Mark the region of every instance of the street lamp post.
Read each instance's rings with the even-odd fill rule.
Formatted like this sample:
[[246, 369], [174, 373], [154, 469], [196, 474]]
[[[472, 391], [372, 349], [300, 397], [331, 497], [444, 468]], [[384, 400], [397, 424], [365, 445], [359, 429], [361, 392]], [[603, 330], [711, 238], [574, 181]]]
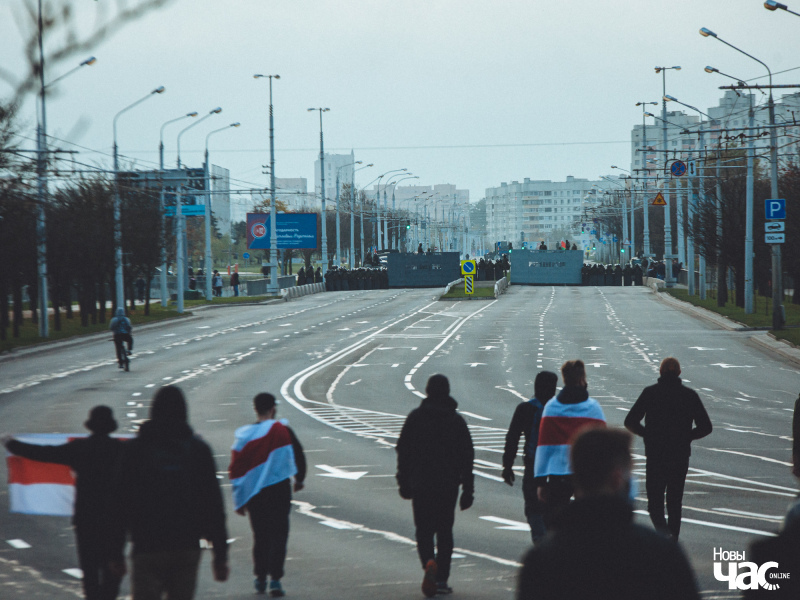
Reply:
[[211, 241], [211, 184], [209, 154], [209, 138], [216, 133], [241, 126], [239, 122], [234, 122], [225, 127], [214, 130], [208, 133], [206, 137], [205, 144], [204, 165], [206, 186], [205, 203], [205, 257], [204, 264], [206, 301], [212, 301], [212, 285], [210, 267], [212, 264]]
[[[376, 239], [377, 248], [380, 249], [385, 242], [381, 242], [380, 211], [380, 187], [382, 179], [385, 176], [393, 173], [406, 172], [407, 168], [399, 169], [388, 171], [379, 176], [376, 197], [376, 230], [377, 234]], [[385, 195], [385, 186], [384, 188], [384, 197]]]
[[[772, 88], [772, 72], [764, 62], [745, 52], [737, 47], [718, 37], [716, 33], [706, 28], [702, 28], [699, 33], [704, 37], [712, 37], [750, 58], [765, 67], [768, 73], [770, 90], [768, 102], [770, 133], [771, 190], [771, 198], [777, 199], [779, 194], [778, 183], [777, 133], [775, 127], [775, 109]], [[780, 244], [772, 244], [772, 287], [773, 329], [782, 329], [784, 324], [783, 303], [783, 292], [781, 252]]]
[[[341, 258], [340, 253], [341, 249], [340, 228], [340, 179], [339, 174], [341, 169], [353, 166], [357, 164], [362, 164], [362, 161], [355, 161], [355, 162], [337, 167], [336, 172], [336, 184], [335, 188], [336, 194], [336, 243], [335, 262], [337, 266], [341, 266]], [[352, 237], [352, 229], [351, 231], [351, 239]], [[355, 177], [351, 177], [352, 180]]]
[[121, 115], [143, 102], [155, 94], [162, 94], [165, 90], [165, 86], [160, 86], [135, 102], [129, 105], [117, 113], [113, 120], [113, 158], [114, 180], [114, 237], [116, 270], [115, 275], [116, 297], [116, 308], [124, 308], [125, 304], [122, 244], [121, 219], [121, 202], [119, 188], [119, 169], [117, 135], [117, 121]]
[[322, 121], [322, 113], [331, 110], [328, 108], [309, 108], [308, 111], [319, 111], [320, 131], [320, 163], [321, 185], [321, 225], [322, 229], [321, 236], [322, 269], [323, 273], [327, 273], [328, 267], [327, 245], [326, 222], [326, 210], [324, 156], [323, 132]]
[[160, 277], [160, 284], [161, 306], [166, 307], [168, 303], [167, 268], [166, 235], [165, 187], [164, 182], [164, 144], [163, 140], [165, 127], [170, 124], [188, 118], [193, 118], [198, 116], [198, 112], [194, 111], [163, 123], [160, 129], [159, 156], [159, 168], [162, 180], [161, 185], [160, 202], [162, 229], [162, 246], [161, 251], [162, 265]]
[[[182, 205], [182, 184], [178, 184], [176, 188], [176, 269], [177, 312], [182, 313], [184, 309], [184, 301], [185, 279], [187, 274], [186, 253], [187, 249], [185, 244]], [[221, 107], [217, 107], [179, 132], [177, 139], [177, 166], [179, 170], [181, 169], [180, 146], [180, 141], [182, 136], [185, 132], [199, 124], [209, 117], [222, 111]], [[206, 272], [206, 277], [207, 281], [211, 280], [210, 273]], [[205, 269], [208, 271], [208, 264]]]
[[647, 141], [645, 115], [647, 105], [652, 105], [657, 106], [657, 102], [642, 102], [637, 102], [636, 106], [642, 106], [642, 129], [643, 141], [642, 164], [644, 169], [645, 177], [643, 188], [643, 251], [644, 257], [649, 259], [652, 255], [650, 244], [649, 217], [649, 208], [650, 204], [647, 195], [647, 178], [649, 175], [649, 169], [647, 169]]
[[774, 0], [768, 0], [764, 2], [764, 6], [767, 10], [772, 11], [776, 11], [778, 8], [796, 16], [800, 17], [800, 13], [795, 12], [789, 9], [787, 5], [778, 2]]
[[[372, 167], [373, 163], [371, 163], [358, 169], [354, 169], [351, 174], [350, 215], [350, 246], [349, 269], [352, 270], [355, 264], [355, 245], [354, 222], [355, 203], [356, 193], [354, 179], [355, 172], [367, 168]], [[361, 238], [362, 242], [362, 256], [363, 254], [363, 207], [362, 205], [361, 216], [361, 220], [362, 234]]]
[[278, 252], [277, 243], [277, 212], [275, 194], [276, 187], [275, 180], [274, 134], [272, 91], [272, 79], [280, 79], [280, 75], [267, 75], [255, 74], [254, 79], [269, 77], [269, 118], [270, 152], [270, 251], [269, 267], [270, 277], [268, 289], [272, 294], [277, 294], [279, 289], [277, 278]]
[[[675, 283], [672, 273], [672, 269], [671, 262], [666, 259], [673, 257], [672, 252], [671, 211], [670, 199], [669, 181], [665, 179], [664, 194], [666, 204], [664, 208], [665, 210], [665, 246], [664, 257], [666, 269], [665, 270], [665, 285], [668, 287], [674, 287]], [[655, 67], [656, 74], [662, 73], [662, 139], [665, 155], [664, 160], [666, 165], [667, 158], [666, 153], [668, 149], [666, 112], [666, 102], [663, 98], [666, 94], [666, 87], [665, 76], [667, 70], [680, 70], [681, 66], [675, 66], [671, 67]]]
[[[396, 220], [396, 215], [395, 192], [396, 188], [398, 184], [406, 179], [419, 179], [419, 177], [410, 174], [406, 177], [404, 177], [395, 181], [393, 186], [392, 203], [392, 216], [393, 220]], [[394, 232], [395, 232], [394, 249], [399, 250], [399, 236], [397, 226], [395, 223]], [[389, 245], [391, 246], [391, 242]]]
[[38, 40], [40, 56], [39, 72], [40, 88], [40, 102], [36, 140], [37, 146], [36, 162], [37, 166], [37, 211], [36, 228], [38, 295], [37, 302], [39, 313], [38, 328], [40, 337], [45, 338], [49, 337], [49, 323], [46, 242], [46, 208], [48, 193], [47, 165], [49, 161], [46, 127], [46, 93], [47, 89], [84, 66], [89, 66], [97, 62], [94, 56], [83, 61], [77, 66], [47, 84], [44, 83], [43, 23], [42, 18], [42, 4], [39, 0], [39, 13]]

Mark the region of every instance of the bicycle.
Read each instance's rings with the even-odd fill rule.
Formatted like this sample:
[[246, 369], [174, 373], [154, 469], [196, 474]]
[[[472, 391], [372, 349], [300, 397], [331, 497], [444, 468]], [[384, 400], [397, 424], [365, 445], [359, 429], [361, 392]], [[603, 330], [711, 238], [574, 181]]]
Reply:
[[115, 346], [118, 364], [122, 368], [127, 372], [129, 371], [130, 356], [130, 351], [126, 350], [125, 345], [125, 341], [131, 342], [130, 334], [116, 334], [112, 337]]

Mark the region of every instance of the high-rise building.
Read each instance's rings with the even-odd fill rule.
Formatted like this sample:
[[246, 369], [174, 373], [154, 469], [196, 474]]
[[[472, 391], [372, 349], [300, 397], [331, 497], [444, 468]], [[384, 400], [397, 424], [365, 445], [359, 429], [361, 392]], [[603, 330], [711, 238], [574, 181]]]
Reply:
[[[517, 247], [533, 247], [543, 241], [552, 249], [560, 241], [568, 240], [576, 243], [581, 250], [588, 242], [590, 237], [588, 222], [592, 218], [589, 210], [598, 204], [597, 189], [614, 188], [614, 185], [605, 180], [591, 180], [567, 176], [566, 181], [534, 180], [527, 178], [521, 183], [517, 181], [486, 189], [486, 228], [490, 247], [499, 241], [510, 241]], [[609, 176], [613, 181], [616, 176]]]
[[[338, 174], [340, 189], [343, 184], [350, 183], [353, 179], [355, 164], [354, 152], [352, 150], [350, 154], [331, 154], [325, 153], [324, 158], [325, 174], [325, 186], [326, 202], [332, 202], [335, 200], [337, 175]], [[315, 160], [315, 185], [314, 192], [316, 196], [316, 206], [321, 206], [321, 193], [322, 189], [321, 182], [320, 159]]]

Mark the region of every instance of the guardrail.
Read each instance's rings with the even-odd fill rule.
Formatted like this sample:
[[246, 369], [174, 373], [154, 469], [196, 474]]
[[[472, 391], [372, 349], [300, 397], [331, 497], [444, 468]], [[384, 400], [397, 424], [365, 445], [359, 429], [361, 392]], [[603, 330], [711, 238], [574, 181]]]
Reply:
[[461, 278], [447, 284], [447, 285], [444, 289], [444, 293], [441, 295], [445, 295], [448, 294], [451, 288], [456, 285], [463, 282], [464, 280], [465, 279]]

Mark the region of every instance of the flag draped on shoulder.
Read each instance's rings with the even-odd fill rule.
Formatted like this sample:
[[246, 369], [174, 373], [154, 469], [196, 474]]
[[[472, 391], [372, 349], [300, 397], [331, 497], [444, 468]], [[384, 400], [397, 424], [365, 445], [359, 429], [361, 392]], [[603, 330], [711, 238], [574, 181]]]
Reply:
[[267, 420], [262, 422], [241, 427], [235, 431], [235, 440], [232, 450], [232, 458], [229, 468], [229, 476], [232, 484], [235, 509], [239, 509], [261, 490], [296, 475], [297, 471], [291, 437], [286, 421]]
[[586, 427], [593, 426], [605, 427], [606, 423], [603, 411], [599, 403], [591, 397], [582, 402], [572, 404], [559, 402], [556, 398], [552, 400], [545, 406], [540, 425], [538, 444], [534, 467], [534, 476], [538, 477], [571, 475], [572, 471], [569, 458], [571, 441], [579, 431]]

